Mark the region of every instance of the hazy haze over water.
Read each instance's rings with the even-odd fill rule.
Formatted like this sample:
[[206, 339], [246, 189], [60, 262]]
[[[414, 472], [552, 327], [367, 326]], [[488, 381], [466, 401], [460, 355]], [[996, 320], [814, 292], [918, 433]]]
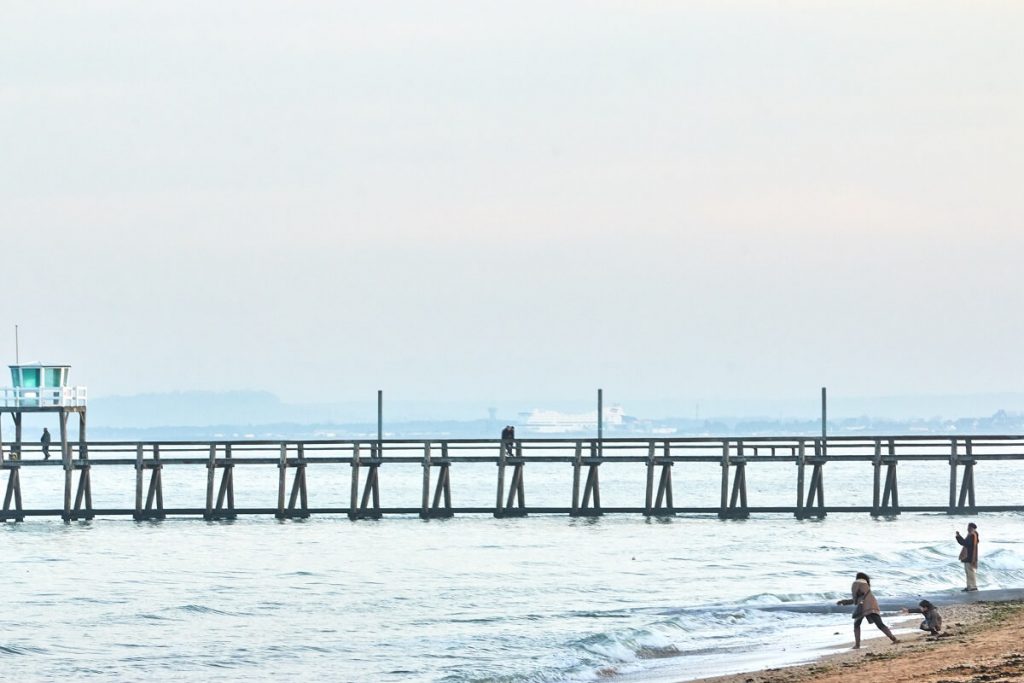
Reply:
[[[1013, 391], [1022, 373], [1019, 269], [1024, 103], [1024, 10], [1016, 3], [636, 3], [609, 0], [585, 3], [200, 3], [6, 4], [0, 28], [0, 203], [6, 289], [3, 329], [21, 323], [24, 357], [72, 362], [74, 378], [99, 395], [190, 389], [266, 389], [292, 402], [363, 398], [382, 386], [401, 399], [587, 398], [598, 384], [614, 395], [671, 399], [801, 397], [823, 383], [850, 396]], [[9, 334], [0, 328], [2, 356], [13, 357]]]

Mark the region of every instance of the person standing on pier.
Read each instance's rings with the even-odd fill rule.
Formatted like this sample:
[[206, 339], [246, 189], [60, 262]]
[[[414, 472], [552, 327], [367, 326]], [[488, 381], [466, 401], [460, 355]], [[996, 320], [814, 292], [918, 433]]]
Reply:
[[977, 573], [979, 550], [979, 544], [980, 538], [978, 533], [976, 524], [972, 523], [968, 523], [966, 539], [957, 530], [956, 535], [956, 540], [963, 547], [958, 558], [964, 565], [966, 577], [966, 588], [961, 589], [966, 592], [978, 591], [977, 582]]
[[863, 620], [867, 619], [868, 623], [873, 624], [880, 630], [894, 643], [900, 642], [882, 621], [878, 602], [871, 591], [870, 578], [866, 573], [858, 572], [851, 588], [852, 598], [837, 601], [836, 605], [856, 605], [853, 615], [854, 621], [854, 631], [855, 643], [853, 649], [859, 649], [861, 640], [861, 625]]
[[506, 425], [501, 434], [501, 438], [503, 445], [503, 449], [506, 455], [510, 457], [513, 455], [512, 443], [514, 439], [514, 427], [510, 425]]
[[44, 455], [44, 460], [48, 460], [50, 456], [49, 450], [51, 442], [51, 436], [47, 428], [44, 428], [43, 433], [40, 440], [42, 451]]

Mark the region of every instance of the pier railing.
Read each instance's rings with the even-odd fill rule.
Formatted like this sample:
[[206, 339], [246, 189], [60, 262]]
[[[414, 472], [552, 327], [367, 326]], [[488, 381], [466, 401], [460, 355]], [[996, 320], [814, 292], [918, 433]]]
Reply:
[[87, 399], [87, 388], [83, 386], [65, 386], [61, 387], [0, 387], [0, 407], [5, 408], [62, 407], [82, 407], [86, 405]]
[[[1024, 511], [1023, 500], [976, 502], [974, 469], [990, 461], [1024, 461], [1024, 436], [903, 436], [855, 437], [645, 438], [480, 440], [476, 439], [425, 439], [268, 441], [264, 440], [82, 442], [54, 445], [58, 457], [46, 462], [36, 457], [40, 447], [0, 443], [0, 473], [8, 473], [0, 520], [22, 520], [27, 516], [60, 516], [65, 520], [90, 519], [97, 515], [132, 515], [136, 520], [182, 515], [224, 520], [243, 515], [273, 515], [282, 519], [324, 514], [346, 515], [351, 519], [375, 519], [392, 514], [439, 518], [462, 514], [491, 514], [497, 517], [518, 517], [534, 514], [596, 515], [631, 512], [651, 517], [681, 514], [711, 514], [729, 520], [760, 513], [792, 514], [798, 518], [822, 517], [831, 513], [868, 513], [875, 516], [892, 516], [907, 512], [940, 512], [966, 514], [988, 511]], [[825, 504], [825, 466], [836, 463], [862, 463], [871, 468], [871, 506], [838, 506]], [[912, 462], [931, 462], [949, 469], [948, 499], [944, 501], [900, 501], [897, 465]], [[793, 505], [761, 506], [749, 504], [746, 470], [770, 463], [793, 464]], [[129, 508], [93, 508], [90, 472], [93, 467], [133, 468], [135, 473], [134, 506]], [[571, 468], [572, 481], [563, 506], [527, 506], [527, 480], [532, 464], [555, 463]], [[452, 488], [462, 466], [472, 463], [496, 464], [494, 506], [453, 507]], [[612, 463], [632, 464], [646, 473], [645, 484], [635, 490], [636, 505], [621, 507], [601, 506], [600, 467]], [[204, 505], [172, 509], [163, 505], [163, 468], [206, 469]], [[61, 507], [23, 507], [20, 473], [24, 467], [44, 467], [64, 474], [64, 495]], [[690, 493], [673, 492], [673, 468], [713, 463], [721, 468], [718, 505], [694, 505]], [[235, 506], [234, 468], [256, 465], [277, 467], [277, 490], [266, 490], [266, 506], [246, 508]], [[316, 473], [332, 467], [349, 468], [348, 506], [310, 507], [308, 469]], [[401, 504], [380, 485], [380, 468], [420, 468], [422, 483], [418, 505]]]

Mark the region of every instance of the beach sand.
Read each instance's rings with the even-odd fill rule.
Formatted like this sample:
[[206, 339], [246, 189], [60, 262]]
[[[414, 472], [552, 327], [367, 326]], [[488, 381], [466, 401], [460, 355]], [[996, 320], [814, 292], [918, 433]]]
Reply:
[[[946, 629], [943, 637], [933, 638], [922, 632], [911, 635], [898, 634], [902, 642], [892, 645], [885, 637], [863, 640], [861, 650], [851, 650], [852, 641], [841, 651], [804, 665], [702, 679], [699, 683], [833, 683], [841, 681], [857, 681], [861, 683], [999, 683], [1024, 680], [1024, 601], [979, 602], [941, 607]], [[917, 627], [920, 618], [917, 614], [888, 619], [893, 627]], [[867, 636], [878, 631], [865, 622], [863, 632]], [[845, 629], [852, 630], [849, 624], [844, 624]]]

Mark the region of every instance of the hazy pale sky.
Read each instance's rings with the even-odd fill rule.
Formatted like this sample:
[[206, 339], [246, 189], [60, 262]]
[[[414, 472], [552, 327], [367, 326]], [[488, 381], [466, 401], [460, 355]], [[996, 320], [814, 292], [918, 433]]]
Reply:
[[473, 2], [0, 2], [0, 217], [3, 293], [0, 340], [5, 362], [14, 360], [13, 325], [21, 324], [22, 359], [69, 361], [73, 379], [101, 395], [184, 389], [267, 389], [289, 400], [371, 399], [377, 387], [400, 399], [590, 397], [597, 386], [618, 397], [680, 398], [813, 396], [824, 383], [837, 395], [1012, 391], [1024, 388], [1024, 191], [1024, 5], [1013, 2]]

